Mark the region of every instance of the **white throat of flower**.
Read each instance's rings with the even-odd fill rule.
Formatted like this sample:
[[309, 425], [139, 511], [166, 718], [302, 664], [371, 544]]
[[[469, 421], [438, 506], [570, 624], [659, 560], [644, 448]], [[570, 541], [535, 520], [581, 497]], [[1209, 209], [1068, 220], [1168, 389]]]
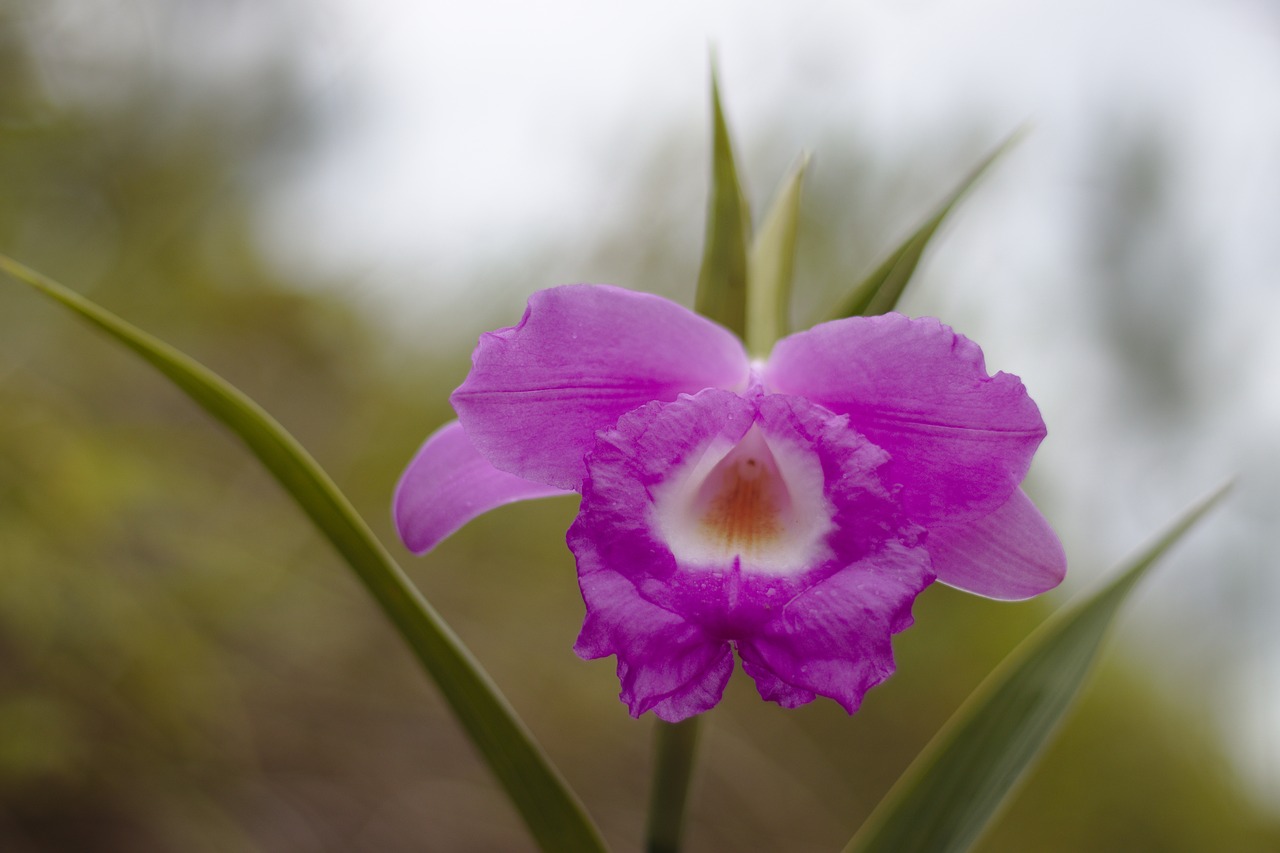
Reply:
[[833, 508], [824, 495], [824, 478], [820, 462], [813, 448], [766, 437], [758, 425], [753, 425], [736, 445], [719, 439], [670, 472], [666, 479], [653, 489], [653, 520], [657, 533], [683, 567], [715, 571], [729, 568], [738, 557], [744, 572], [787, 576], [804, 571], [831, 556], [824, 540], [833, 526]]

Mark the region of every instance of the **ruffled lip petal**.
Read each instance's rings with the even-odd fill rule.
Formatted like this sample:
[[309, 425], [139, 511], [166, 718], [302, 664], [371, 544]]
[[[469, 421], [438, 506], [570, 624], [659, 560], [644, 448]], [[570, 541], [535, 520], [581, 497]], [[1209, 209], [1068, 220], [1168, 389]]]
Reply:
[[601, 285], [571, 285], [540, 291], [533, 295], [519, 325], [483, 335], [475, 351], [471, 373], [450, 399], [475, 447], [499, 469], [565, 489], [576, 489], [585, 474], [583, 458], [594, 444], [596, 431], [612, 426], [622, 414], [651, 401], [666, 401], [710, 387], [734, 388], [744, 386], [750, 367], [741, 342], [729, 331], [675, 303], [657, 296]]
[[1063, 580], [1067, 569], [1066, 556], [1058, 537], [1043, 516], [1020, 487], [1002, 507], [984, 518], [955, 527], [936, 527], [930, 530], [927, 545], [939, 581], [971, 593], [999, 600], [1020, 600], [1032, 597], [1055, 587]]
[[[601, 432], [588, 463], [581, 510], [568, 535], [588, 613], [577, 648], [583, 657], [617, 656], [624, 698], [634, 715], [651, 708], [666, 720], [715, 705], [731, 667], [729, 649], [734, 644], [765, 697], [791, 708], [825, 694], [852, 711], [865, 691], [892, 672], [891, 634], [909, 625], [911, 601], [933, 578], [918, 527], [904, 520], [894, 497], [878, 477], [887, 455], [848, 428], [845, 419], [793, 396], [755, 394], [748, 398], [713, 389], [666, 404], [650, 404], [622, 417], [613, 429]], [[736, 554], [685, 542], [697, 533], [681, 528], [673, 535], [662, 502], [676, 500], [675, 510], [698, 512], [698, 501], [681, 505], [681, 499], [725, 488], [724, 464], [740, 465], [767, 456], [746, 478], [778, 476], [791, 494], [775, 508], [781, 536], [795, 536], [794, 549], [760, 551], [751, 537], [729, 541]], [[822, 514], [821, 524], [787, 528], [783, 503]]]
[[529, 481], [495, 469], [475, 448], [459, 423], [455, 420], [440, 428], [425, 441], [401, 477], [393, 499], [393, 521], [405, 546], [416, 555], [427, 552], [472, 519], [492, 509], [511, 502], [568, 494], [572, 492]]
[[887, 478], [903, 485], [902, 503], [910, 518], [926, 525], [976, 519], [1001, 507], [1021, 482], [1046, 431], [1038, 410], [1017, 377], [1003, 372], [988, 376], [980, 347], [934, 319], [888, 315], [840, 320], [819, 325], [779, 341], [765, 368], [765, 383], [770, 389], [807, 398], [835, 412], [849, 415], [850, 425], [892, 456]]
[[[584, 660], [616, 655], [621, 698], [635, 718], [650, 710], [666, 722], [677, 722], [710, 709], [719, 702], [734, 666], [730, 643], [710, 636], [683, 618], [643, 598], [634, 585], [586, 556], [580, 558], [580, 587], [589, 612], [574, 650]], [[572, 527], [569, 536], [571, 544], [576, 534]]]
[[744, 658], [742, 662], [743, 671], [755, 682], [759, 695], [766, 701], [771, 701], [785, 708], [795, 708], [807, 704], [817, 698], [817, 694], [811, 691], [799, 688], [783, 680], [768, 668], [755, 664], [752, 660]]
[[889, 677], [895, 669], [890, 635], [910, 627], [913, 600], [934, 579], [924, 549], [889, 541], [884, 550], [834, 574], [794, 598], [754, 634], [738, 641], [738, 650], [747, 672], [755, 678], [761, 697], [792, 708], [820, 694], [836, 701], [851, 715], [858, 709], [866, 692]]

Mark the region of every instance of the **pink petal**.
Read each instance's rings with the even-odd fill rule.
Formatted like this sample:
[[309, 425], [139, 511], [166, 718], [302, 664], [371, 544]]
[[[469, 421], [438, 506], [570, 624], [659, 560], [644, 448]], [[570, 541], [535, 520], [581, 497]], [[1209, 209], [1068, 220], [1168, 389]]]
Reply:
[[981, 517], [1003, 505], [1026, 474], [1034, 451], [1046, 433], [1037, 408], [1016, 376], [1000, 373], [988, 377], [980, 347], [934, 319], [888, 315], [832, 321], [781, 340], [766, 366], [765, 381], [769, 389], [803, 396], [837, 413], [850, 415], [850, 425], [892, 456], [885, 477], [904, 486], [901, 499], [908, 516], [919, 523], [952, 522]]
[[927, 544], [938, 580], [962, 590], [995, 599], [1018, 600], [1029, 598], [1055, 587], [1062, 581], [1066, 571], [1066, 556], [1059, 539], [1043, 516], [1019, 487], [1003, 506], [984, 518], [958, 526], [930, 528]]
[[650, 710], [662, 719], [673, 723], [710, 709], [719, 702], [734, 666], [730, 643], [711, 636], [687, 620], [645, 599], [631, 582], [601, 564], [579, 561], [580, 584], [587, 607], [587, 616], [574, 651], [586, 660], [617, 654], [617, 674], [622, 687], [620, 697], [635, 718]]
[[393, 501], [394, 522], [404, 544], [415, 554], [425, 553], [473, 518], [501, 505], [517, 501], [566, 494], [564, 490], [529, 481], [495, 469], [475, 448], [459, 423], [455, 421], [446, 424], [429, 437], [419, 450], [400, 479]]
[[519, 325], [483, 335], [473, 356], [473, 370], [451, 398], [459, 418], [478, 450], [500, 469], [565, 489], [576, 489], [585, 474], [583, 457], [593, 445], [596, 431], [611, 426], [624, 413], [651, 401], [666, 401], [710, 387], [739, 387], [745, 384], [749, 367], [742, 345], [729, 331], [664, 298], [607, 286], [573, 285], [538, 291], [532, 297]]

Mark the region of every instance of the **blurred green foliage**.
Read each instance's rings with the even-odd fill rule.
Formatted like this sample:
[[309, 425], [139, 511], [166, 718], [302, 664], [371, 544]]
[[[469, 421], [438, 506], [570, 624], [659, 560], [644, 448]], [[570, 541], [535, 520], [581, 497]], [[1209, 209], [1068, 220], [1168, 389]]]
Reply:
[[[238, 447], [144, 365], [15, 285], [0, 284], [0, 851], [529, 850], [523, 829], [402, 645], [291, 504]], [[36, 7], [10, 3], [0, 10], [0, 250], [60, 278], [205, 362], [258, 399], [311, 449], [387, 541], [394, 541], [386, 509], [395, 479], [422, 437], [449, 417], [446, 394], [465, 372], [466, 352], [422, 360], [411, 344], [389, 340], [336, 294], [285, 280], [265, 262], [254, 232], [254, 176], [316, 129], [282, 60], [230, 100], [201, 97], [171, 82], [164, 67], [125, 55], [103, 70], [115, 98], [53, 98]], [[740, 675], [707, 721], [688, 825], [690, 850], [835, 850], [967, 692], [1053, 604], [1000, 605], [934, 587], [917, 604], [917, 627], [898, 638], [900, 671], [850, 719], [829, 702], [789, 712], [761, 702]], [[609, 662], [579, 662], [569, 650], [582, 614], [563, 536], [575, 507], [566, 499], [502, 509], [478, 521], [409, 570], [523, 713], [619, 850], [637, 847], [644, 822], [651, 722], [627, 718]], [[1114, 654], [1080, 710], [982, 848], [986, 852], [1280, 850], [1280, 828], [1244, 798], [1208, 728]], [[823, 258], [821, 232], [801, 249]]]

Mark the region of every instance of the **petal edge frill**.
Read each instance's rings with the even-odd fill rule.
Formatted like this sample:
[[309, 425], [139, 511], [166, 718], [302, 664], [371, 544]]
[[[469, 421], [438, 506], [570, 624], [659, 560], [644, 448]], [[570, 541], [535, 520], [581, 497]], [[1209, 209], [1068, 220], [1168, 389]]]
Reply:
[[595, 433], [614, 424], [621, 415], [651, 401], [672, 401], [679, 395], [712, 387], [735, 388], [745, 384], [750, 367], [741, 342], [729, 331], [665, 298], [603, 285], [571, 285], [533, 293], [519, 325], [483, 335], [473, 355], [473, 369], [450, 399], [473, 443], [495, 466], [525, 478], [568, 489], [577, 489], [585, 473], [583, 458], [593, 445]]
[[473, 518], [504, 504], [571, 493], [554, 487], [526, 480], [496, 469], [477, 451], [459, 423], [453, 420], [428, 437], [402, 475], [393, 497], [393, 521], [405, 546], [416, 555], [426, 553]]
[[752, 636], [738, 641], [738, 649], [745, 669], [755, 680], [761, 697], [793, 708], [820, 695], [836, 700], [850, 715], [858, 709], [866, 692], [889, 677], [895, 671], [891, 637], [912, 625], [911, 608], [916, 596], [934, 579], [925, 550], [891, 540], [880, 553], [871, 555], [802, 592]]
[[1046, 432], [1038, 410], [1017, 377], [1003, 372], [988, 376], [980, 347], [935, 319], [888, 314], [832, 321], [779, 340], [767, 364], [764, 379], [771, 390], [802, 396], [850, 419], [850, 425], [892, 456], [886, 477], [903, 485], [902, 504], [911, 519], [927, 525], [937, 521], [950, 523], [979, 518], [1003, 505], [1026, 474], [1033, 454]]
[[1020, 600], [1032, 597], [1055, 587], [1062, 581], [1067, 568], [1065, 553], [1058, 537], [1035, 505], [1019, 487], [1003, 506], [984, 518], [957, 527], [936, 527], [930, 530], [927, 545], [939, 581], [970, 593], [1001, 600]]
[[682, 617], [646, 600], [629, 580], [601, 566], [585, 566], [579, 556], [580, 586], [588, 612], [574, 650], [580, 657], [589, 660], [616, 654], [621, 699], [635, 718], [650, 710], [666, 722], [677, 722], [713, 708], [719, 701], [734, 667], [730, 643], [711, 637]]

